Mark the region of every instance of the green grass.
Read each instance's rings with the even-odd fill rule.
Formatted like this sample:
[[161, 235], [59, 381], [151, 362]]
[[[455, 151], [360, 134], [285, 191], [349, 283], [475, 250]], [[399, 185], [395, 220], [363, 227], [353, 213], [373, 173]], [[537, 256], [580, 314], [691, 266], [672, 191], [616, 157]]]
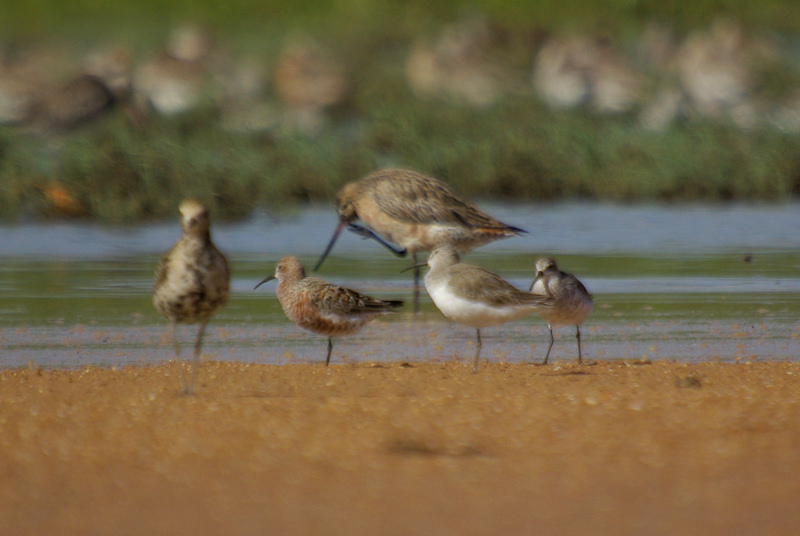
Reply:
[[[555, 111], [542, 106], [531, 89], [479, 110], [448, 101], [420, 101], [409, 92], [402, 68], [406, 52], [415, 35], [435, 35], [445, 23], [472, 12], [486, 13], [504, 33], [511, 64], [529, 70], [533, 52], [530, 34], [558, 29], [609, 32], [622, 42], [654, 19], [670, 20], [680, 33], [706, 26], [719, 13], [731, 14], [752, 29], [791, 36], [800, 30], [800, 12], [791, 0], [741, 1], [618, 0], [605, 4], [589, 0], [542, 1], [526, 5], [511, 0], [441, 1], [256, 2], [251, 0], [174, 2], [6, 0], [0, 8], [0, 34], [7, 43], [26, 43], [40, 38], [88, 48], [104, 42], [126, 42], [142, 55], [150, 54], [174, 25], [184, 19], [205, 20], [235, 50], [249, 49], [272, 58], [287, 37], [302, 32], [316, 36], [349, 61], [354, 91], [348, 102], [331, 112], [328, 126], [314, 136], [284, 131], [239, 135], [220, 130], [217, 110], [204, 109], [173, 119], [155, 117], [143, 128], [134, 128], [121, 110], [92, 125], [53, 136], [39, 136], [0, 126], [0, 219], [64, 217], [52, 211], [43, 191], [57, 181], [84, 207], [75, 216], [113, 222], [172, 217], [179, 199], [192, 194], [210, 200], [216, 214], [228, 219], [245, 217], [260, 206], [278, 210], [309, 201], [328, 201], [341, 185], [382, 166], [414, 168], [446, 180], [466, 196], [522, 201], [572, 199], [667, 201], [786, 200], [800, 196], [800, 136], [765, 127], [748, 131], [718, 120], [692, 119], [656, 133], [638, 129], [635, 115], [601, 116], [583, 110]], [[800, 79], [799, 73], [770, 69], [762, 93], [783, 93]]]
[[640, 131], [626, 118], [600, 118], [587, 113], [549, 111], [530, 99], [518, 98], [484, 110], [417, 101], [408, 97], [359, 111], [351, 118], [332, 125], [315, 138], [300, 134], [224, 134], [202, 111], [179, 119], [157, 119], [143, 131], [132, 128], [121, 114], [55, 139], [22, 135], [12, 129], [0, 129], [0, 213], [6, 220], [49, 214], [42, 190], [55, 179], [66, 187], [85, 208], [84, 217], [115, 223], [172, 216], [179, 199], [191, 195], [211, 200], [215, 213], [226, 219], [245, 217], [259, 206], [279, 210], [295, 203], [329, 200], [340, 186], [379, 167], [394, 166], [423, 170], [452, 184], [457, 190], [470, 197], [544, 201], [564, 199], [674, 201], [787, 200], [800, 194], [800, 136], [782, 134], [771, 129], [749, 132], [730, 125], [696, 121], [657, 133]]
[[0, 8], [0, 28], [2, 34], [12, 39], [47, 36], [64, 37], [98, 37], [160, 35], [177, 22], [187, 19], [209, 22], [227, 36], [251, 34], [264, 36], [265, 32], [303, 29], [326, 33], [334, 37], [373, 32], [385, 36], [387, 32], [408, 34], [429, 30], [466, 12], [483, 12], [505, 26], [516, 29], [545, 28], [567, 28], [579, 30], [603, 30], [616, 34], [635, 30], [648, 21], [655, 19], [670, 20], [682, 31], [705, 26], [719, 14], [735, 17], [750, 27], [796, 33], [800, 28], [800, 11], [793, 0], [701, 0], [693, 2], [682, 0], [614, 0], [607, 2], [592, 0], [542, 0], [538, 2], [520, 2], [516, 0], [345, 0], [301, 0], [290, 2], [271, 0], [233, 0], [226, 2], [210, 0], [175, 1], [145, 0], [74, 0], [67, 2], [52, 0], [5, 0]]

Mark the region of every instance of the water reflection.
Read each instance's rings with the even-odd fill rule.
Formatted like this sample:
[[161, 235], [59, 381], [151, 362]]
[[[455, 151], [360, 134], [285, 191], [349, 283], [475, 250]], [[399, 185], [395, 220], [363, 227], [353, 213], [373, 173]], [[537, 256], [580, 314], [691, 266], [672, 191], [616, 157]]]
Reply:
[[[487, 207], [494, 215], [531, 231], [526, 236], [493, 243], [466, 256], [468, 261], [494, 269], [524, 289], [533, 278], [533, 262], [539, 254], [555, 255], [564, 269], [577, 273], [596, 297], [595, 313], [582, 331], [587, 356], [592, 359], [647, 358], [688, 360], [797, 359], [800, 354], [800, 228], [799, 206], [627, 207], [601, 205], [560, 205], [552, 206]], [[14, 367], [33, 363], [46, 366], [114, 365], [152, 363], [170, 357], [165, 325], [150, 304], [153, 265], [179, 234], [176, 221], [162, 224], [113, 229], [89, 225], [19, 225], [0, 228], [0, 293], [0, 365]], [[231, 259], [233, 296], [229, 305], [209, 327], [207, 354], [212, 358], [274, 363], [323, 360], [325, 340], [292, 326], [282, 314], [272, 287], [254, 292], [251, 287], [273, 269], [276, 258], [291, 252], [313, 262], [323, 249], [336, 217], [329, 208], [318, 208], [278, 219], [263, 215], [246, 222], [216, 225], [214, 239]], [[340, 360], [447, 360], [472, 355], [471, 329], [447, 323], [424, 295], [422, 316], [418, 318], [403, 314], [374, 323], [359, 335], [337, 342]], [[410, 280], [398, 271], [411, 261], [392, 257], [382, 247], [354, 236], [344, 236], [321, 273], [325, 278], [383, 298], [411, 300]], [[484, 348], [488, 360], [518, 362], [541, 359], [548, 342], [547, 327], [535, 316], [520, 322], [486, 330]], [[550, 359], [573, 360], [576, 354], [573, 330], [561, 328]]]

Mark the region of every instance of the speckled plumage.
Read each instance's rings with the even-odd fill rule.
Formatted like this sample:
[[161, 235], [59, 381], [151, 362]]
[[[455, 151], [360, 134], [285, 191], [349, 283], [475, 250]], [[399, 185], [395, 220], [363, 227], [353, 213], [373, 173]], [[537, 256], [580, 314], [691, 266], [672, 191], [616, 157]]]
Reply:
[[578, 348], [578, 363], [582, 362], [580, 335], [580, 327], [589, 317], [593, 310], [593, 297], [579, 280], [573, 275], [559, 270], [555, 260], [546, 257], [537, 260], [536, 265], [537, 274], [529, 290], [534, 294], [549, 297], [554, 300], [554, 306], [550, 309], [544, 310], [539, 313], [547, 323], [550, 333], [550, 343], [543, 364], [547, 363], [554, 341], [552, 325], [575, 325]]
[[[192, 376], [187, 385], [182, 386], [187, 394], [192, 393], [204, 330], [207, 322], [222, 309], [228, 300], [230, 289], [230, 275], [226, 259], [213, 243], [210, 236], [210, 225], [207, 206], [196, 200], [186, 200], [180, 204], [182, 236], [158, 263], [155, 273], [153, 303], [157, 311], [170, 321], [175, 349], [176, 359], [180, 364], [180, 350], [175, 324], [201, 323], [194, 349], [195, 364], [192, 368]], [[182, 367], [181, 380], [183, 384]]]
[[[387, 242], [397, 244], [401, 249], [389, 248], [399, 254], [411, 253], [416, 266], [416, 253], [423, 251], [429, 251], [441, 243], [450, 243], [460, 252], [466, 252], [476, 247], [496, 240], [521, 234], [523, 230], [503, 223], [482, 211], [472, 203], [463, 199], [446, 183], [413, 171], [396, 169], [383, 169], [375, 172], [361, 180], [347, 184], [337, 194], [335, 202], [340, 223], [317, 266], [319, 267], [345, 226], [352, 226], [359, 220], [375, 235]], [[415, 312], [417, 307], [418, 282], [419, 272], [415, 269]]]
[[531, 294], [518, 289], [495, 273], [477, 266], [461, 263], [457, 252], [450, 244], [441, 244], [432, 251], [427, 262], [430, 269], [424, 279], [426, 288], [435, 304], [444, 315], [459, 323], [476, 328], [477, 344], [473, 367], [476, 371], [481, 348], [480, 329], [519, 319], [532, 313], [547, 310], [551, 305], [551, 299]]
[[307, 277], [300, 261], [296, 257], [286, 256], [278, 262], [274, 274], [261, 281], [255, 288], [272, 279], [278, 279], [277, 296], [286, 316], [294, 323], [300, 327], [328, 338], [328, 351], [325, 364], [329, 364], [333, 337], [355, 333], [377, 316], [392, 312], [402, 305], [402, 301], [387, 301], [373, 298], [343, 287], [337, 286], [315, 277]]

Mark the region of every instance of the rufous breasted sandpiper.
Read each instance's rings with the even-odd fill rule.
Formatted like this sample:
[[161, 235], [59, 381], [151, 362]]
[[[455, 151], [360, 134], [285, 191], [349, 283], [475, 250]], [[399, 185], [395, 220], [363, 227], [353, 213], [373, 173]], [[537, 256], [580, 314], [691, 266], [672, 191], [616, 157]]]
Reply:
[[284, 312], [291, 321], [302, 328], [327, 337], [328, 341], [327, 354], [325, 364], [329, 365], [332, 349], [332, 337], [356, 333], [367, 323], [376, 317], [394, 311], [402, 305], [402, 301], [382, 300], [363, 295], [353, 290], [338, 286], [314, 277], [307, 277], [303, 265], [296, 257], [286, 256], [278, 262], [274, 273], [257, 284], [255, 288], [273, 279], [278, 279], [277, 295]]

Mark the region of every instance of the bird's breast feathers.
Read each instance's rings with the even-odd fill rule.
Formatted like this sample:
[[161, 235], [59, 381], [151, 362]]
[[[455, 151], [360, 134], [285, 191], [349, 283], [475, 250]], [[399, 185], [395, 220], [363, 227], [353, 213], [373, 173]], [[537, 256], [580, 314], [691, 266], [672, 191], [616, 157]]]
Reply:
[[479, 300], [474, 300], [463, 297], [453, 291], [447, 283], [427, 288], [429, 293], [437, 308], [447, 317], [455, 321], [474, 328], [488, 327], [519, 319], [530, 314], [532, 308], [520, 305], [492, 305]]

